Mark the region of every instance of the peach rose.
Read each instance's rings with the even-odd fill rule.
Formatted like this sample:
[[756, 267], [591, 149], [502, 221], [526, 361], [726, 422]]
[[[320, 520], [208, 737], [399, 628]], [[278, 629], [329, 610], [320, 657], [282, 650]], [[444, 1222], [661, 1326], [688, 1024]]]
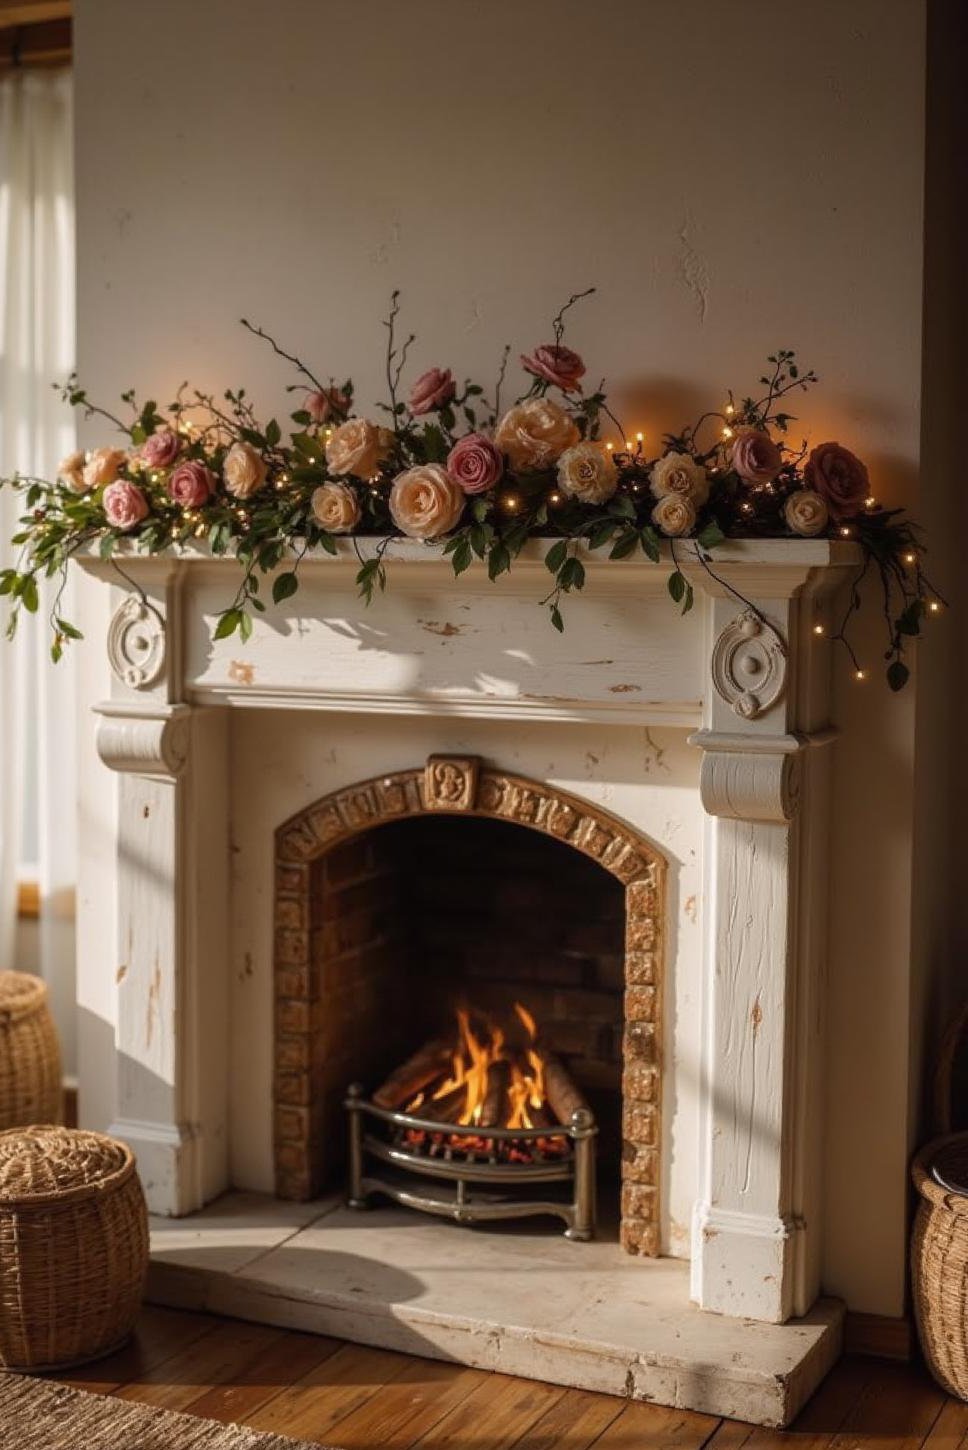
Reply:
[[389, 509], [394, 522], [408, 537], [426, 540], [437, 538], [453, 530], [459, 521], [465, 504], [465, 493], [450, 477], [443, 465], [429, 464], [411, 468], [398, 475], [393, 483], [389, 498]]
[[618, 485], [617, 469], [609, 452], [600, 443], [587, 441], [579, 443], [562, 454], [557, 465], [558, 482], [562, 492], [587, 504], [600, 504], [613, 497]]
[[255, 448], [243, 441], [238, 441], [230, 447], [223, 461], [222, 470], [227, 491], [236, 498], [247, 499], [256, 493], [264, 484], [267, 474], [267, 466], [265, 461]]
[[823, 497], [834, 519], [849, 518], [863, 511], [870, 489], [868, 472], [864, 463], [849, 450], [834, 442], [826, 442], [813, 449], [804, 468], [804, 477], [808, 486]]
[[58, 466], [57, 478], [63, 487], [76, 494], [81, 494], [87, 491], [88, 487], [83, 475], [85, 460], [85, 455], [83, 451], [75, 451], [65, 457]]
[[117, 478], [121, 468], [128, 461], [124, 451], [110, 448], [100, 448], [87, 453], [82, 477], [86, 488], [96, 488], [113, 483]]
[[348, 485], [336, 482], [327, 482], [316, 489], [311, 496], [311, 509], [316, 520], [326, 532], [333, 534], [343, 534], [351, 532], [360, 523], [362, 511], [354, 490]]
[[695, 528], [697, 518], [695, 506], [691, 499], [678, 492], [670, 492], [661, 497], [651, 513], [652, 521], [665, 536], [676, 537], [687, 535]]
[[668, 452], [653, 465], [651, 477], [651, 491], [658, 500], [673, 495], [689, 501], [697, 508], [707, 501], [709, 493], [709, 480], [704, 470], [689, 453]]
[[778, 446], [765, 430], [746, 428], [737, 433], [730, 451], [731, 465], [740, 478], [749, 483], [762, 485], [770, 482], [776, 477], [783, 465], [783, 456]]
[[336, 475], [350, 475], [363, 479], [371, 477], [387, 459], [395, 442], [394, 434], [388, 429], [376, 425], [364, 419], [352, 418], [337, 427], [326, 442], [325, 453], [329, 470]]
[[792, 532], [805, 537], [813, 537], [823, 532], [829, 522], [829, 510], [826, 502], [820, 493], [812, 489], [799, 489], [789, 495], [784, 504], [784, 517]]
[[547, 398], [534, 398], [515, 405], [502, 418], [496, 430], [495, 441], [500, 449], [505, 453], [514, 469], [523, 471], [543, 469], [552, 466], [565, 451], [580, 442], [580, 433], [572, 418], [558, 405]]
[[149, 506], [146, 496], [139, 486], [129, 481], [119, 480], [109, 484], [105, 489], [102, 498], [102, 504], [107, 521], [113, 528], [123, 531], [127, 531], [135, 527], [148, 516]]

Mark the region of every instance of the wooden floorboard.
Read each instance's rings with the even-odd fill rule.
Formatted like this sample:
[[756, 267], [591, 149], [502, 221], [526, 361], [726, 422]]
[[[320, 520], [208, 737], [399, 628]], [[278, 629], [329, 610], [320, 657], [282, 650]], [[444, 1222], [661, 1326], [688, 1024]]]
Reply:
[[710, 1416], [541, 1383], [302, 1333], [150, 1306], [144, 1310], [134, 1337], [127, 1347], [98, 1363], [53, 1377], [80, 1388], [350, 1450], [594, 1450], [891, 1450], [968, 1450], [968, 1406], [945, 1396], [920, 1366], [849, 1357], [836, 1366], [790, 1430], [778, 1432]]

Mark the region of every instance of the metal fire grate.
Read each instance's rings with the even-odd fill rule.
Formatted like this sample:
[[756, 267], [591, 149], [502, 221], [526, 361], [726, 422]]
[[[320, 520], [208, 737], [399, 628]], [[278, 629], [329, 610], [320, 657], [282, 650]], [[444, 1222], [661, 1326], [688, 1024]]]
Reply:
[[[566, 1223], [565, 1237], [582, 1241], [592, 1239], [595, 1223], [595, 1141], [598, 1130], [592, 1113], [587, 1107], [576, 1110], [567, 1124], [528, 1129], [463, 1126], [424, 1119], [403, 1112], [383, 1109], [365, 1097], [361, 1084], [352, 1085], [344, 1102], [349, 1118], [349, 1206], [368, 1208], [370, 1195], [384, 1195], [403, 1205], [465, 1223], [501, 1220], [533, 1215], [556, 1215]], [[443, 1197], [421, 1189], [416, 1179], [442, 1180], [455, 1185], [452, 1193]], [[566, 1191], [558, 1198], [541, 1195], [545, 1185], [563, 1185]], [[368, 1170], [368, 1160], [382, 1166], [382, 1177]], [[555, 1142], [554, 1152], [542, 1146]]]

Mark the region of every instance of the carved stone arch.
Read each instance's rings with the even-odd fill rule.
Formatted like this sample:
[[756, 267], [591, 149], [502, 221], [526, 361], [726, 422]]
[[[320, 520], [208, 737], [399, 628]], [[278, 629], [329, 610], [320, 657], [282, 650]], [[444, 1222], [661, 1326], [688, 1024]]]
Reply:
[[661, 1080], [661, 1007], [665, 858], [644, 837], [614, 815], [554, 786], [486, 766], [473, 757], [431, 756], [425, 766], [370, 778], [326, 795], [284, 822], [276, 831], [274, 1139], [277, 1195], [284, 1198], [309, 1199], [319, 1188], [317, 1169], [319, 1121], [314, 1092], [314, 1044], [322, 1010], [313, 980], [310, 940], [310, 873], [312, 864], [333, 848], [375, 827], [431, 813], [491, 818], [538, 831], [585, 854], [620, 881], [626, 892], [625, 1014], [623, 1088], [622, 1243], [631, 1253], [659, 1253], [659, 1167]]

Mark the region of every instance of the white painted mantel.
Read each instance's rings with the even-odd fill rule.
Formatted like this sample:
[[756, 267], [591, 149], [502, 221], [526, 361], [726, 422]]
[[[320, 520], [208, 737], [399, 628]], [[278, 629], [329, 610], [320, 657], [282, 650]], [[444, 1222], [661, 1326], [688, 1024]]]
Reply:
[[[300, 566], [301, 590], [290, 602], [257, 618], [251, 641], [211, 639], [214, 618], [238, 588], [238, 564], [194, 550], [154, 559], [125, 554], [123, 580], [110, 563], [89, 556], [82, 566], [117, 589], [117, 605], [107, 643], [113, 674], [112, 697], [99, 706], [98, 753], [121, 776], [117, 828], [117, 1133], [135, 1147], [153, 1211], [189, 1215], [230, 1185], [230, 1136], [247, 1131], [228, 1111], [231, 773], [226, 763], [231, 711], [269, 709], [284, 732], [286, 710], [420, 718], [436, 725], [524, 721], [587, 726], [591, 739], [616, 726], [687, 726], [702, 755], [699, 792], [707, 815], [699, 869], [702, 937], [698, 1160], [691, 1240], [693, 1296], [702, 1308], [779, 1323], [808, 1310], [818, 1294], [822, 1171], [823, 980], [825, 967], [829, 648], [815, 627], [830, 632], [834, 595], [858, 557], [853, 545], [806, 540], [728, 543], [715, 550], [715, 580], [693, 560], [682, 565], [696, 587], [695, 609], [683, 619], [668, 598], [666, 565], [588, 558], [586, 591], [565, 601], [566, 633], [558, 636], [538, 602], [550, 583], [539, 541], [528, 545], [510, 574], [492, 585], [478, 567], [456, 581], [438, 550], [399, 541], [390, 548], [388, 593], [367, 610], [355, 595], [355, 552], [307, 557]], [[269, 836], [285, 813], [263, 823]]]

